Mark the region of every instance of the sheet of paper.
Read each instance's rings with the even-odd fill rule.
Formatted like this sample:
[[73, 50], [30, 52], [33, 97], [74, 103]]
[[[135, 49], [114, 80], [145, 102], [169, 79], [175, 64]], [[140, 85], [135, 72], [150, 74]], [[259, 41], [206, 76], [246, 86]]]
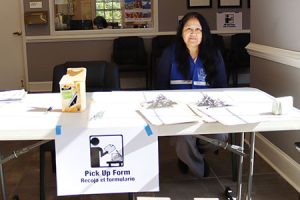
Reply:
[[253, 103], [249, 104], [245, 104], [237, 106], [229, 107], [227, 109], [236, 116], [239, 116], [239, 118], [248, 123], [255, 123], [259, 122], [266, 121], [268, 117], [266, 116], [272, 116], [271, 109], [271, 105], [267, 103]]
[[261, 91], [255, 91], [257, 90], [252, 91], [246, 90], [231, 90], [224, 92], [232, 101], [237, 103], [237, 104], [262, 103], [272, 102], [274, 99], [273, 97]]
[[290, 112], [286, 114], [282, 115], [276, 115], [272, 114], [271, 109], [271, 105], [263, 104], [249, 104], [246, 106], [244, 105], [242, 106], [228, 107], [228, 110], [232, 113], [237, 116], [244, 121], [248, 123], [256, 123], [266, 121], [274, 121], [282, 119], [291, 119], [289, 120], [295, 119], [299, 119], [300, 117], [300, 112], [296, 109], [294, 109]]
[[22, 100], [25, 96], [28, 93], [23, 89], [19, 90], [12, 90], [0, 92], [0, 101], [9, 101]]
[[173, 107], [159, 108], [152, 109], [150, 108], [142, 108], [139, 110], [142, 115], [152, 124], [154, 125], [175, 124], [193, 122], [202, 122], [201, 118], [197, 116], [194, 112], [191, 111], [187, 105], [183, 104], [179, 104], [175, 105], [171, 106]]
[[199, 107], [195, 104], [188, 104], [189, 108], [195, 113], [199, 116], [201, 117], [201, 119], [205, 122], [209, 122], [207, 123], [212, 122], [216, 122], [217, 120], [210, 117], [206, 114], [203, 112], [202, 112], [198, 109]]
[[231, 125], [246, 124], [246, 122], [241, 118], [237, 115], [236, 115], [229, 110], [228, 107], [212, 107], [214, 108], [204, 107], [205, 106], [197, 108], [204, 113], [210, 117], [223, 124], [224, 125]]

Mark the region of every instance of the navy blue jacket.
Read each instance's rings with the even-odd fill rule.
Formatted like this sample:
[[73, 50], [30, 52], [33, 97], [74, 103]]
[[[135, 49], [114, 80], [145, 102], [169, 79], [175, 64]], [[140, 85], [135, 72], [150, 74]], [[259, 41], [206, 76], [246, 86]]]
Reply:
[[[154, 75], [156, 76], [155, 89], [157, 89], [166, 90], [171, 89], [170, 85], [172, 62], [176, 61], [174, 60], [175, 55], [174, 50], [175, 46], [173, 45], [168, 47], [164, 50], [159, 62], [155, 70], [156, 74]], [[221, 54], [219, 51], [218, 56], [218, 58], [216, 58], [216, 76], [218, 76], [214, 79], [217, 80], [212, 84], [214, 85], [209, 85], [210, 88], [216, 88], [227, 87], [227, 79], [225, 67], [223, 59]]]

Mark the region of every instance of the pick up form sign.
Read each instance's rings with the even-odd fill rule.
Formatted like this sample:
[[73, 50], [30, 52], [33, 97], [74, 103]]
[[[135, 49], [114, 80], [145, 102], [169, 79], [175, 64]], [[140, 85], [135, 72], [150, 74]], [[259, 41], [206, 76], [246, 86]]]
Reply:
[[60, 134], [56, 135], [56, 154], [57, 176], [57, 194], [60, 196], [67, 195], [90, 194], [113, 193], [139, 192], [152, 191], [159, 191], [158, 148], [157, 136], [147, 134], [144, 127], [92, 128], [93, 129], [67, 128], [62, 127]]

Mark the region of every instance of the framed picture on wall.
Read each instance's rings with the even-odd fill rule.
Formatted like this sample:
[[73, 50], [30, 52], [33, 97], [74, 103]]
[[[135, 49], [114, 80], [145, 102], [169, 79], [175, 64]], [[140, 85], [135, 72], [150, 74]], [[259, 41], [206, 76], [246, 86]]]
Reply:
[[218, 0], [218, 7], [221, 8], [237, 8], [242, 7], [242, 0]]
[[211, 8], [212, 6], [212, 0], [187, 0], [188, 8]]

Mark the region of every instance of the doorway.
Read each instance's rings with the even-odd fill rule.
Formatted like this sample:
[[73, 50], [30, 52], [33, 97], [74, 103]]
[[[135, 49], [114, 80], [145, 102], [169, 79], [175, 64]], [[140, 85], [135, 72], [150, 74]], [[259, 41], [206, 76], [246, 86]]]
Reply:
[[6, 90], [19, 89], [24, 88], [25, 80], [25, 76], [23, 50], [23, 44], [21, 12], [21, 1], [17, 0], [2, 0], [0, 8], [0, 23], [1, 27], [0, 40], [0, 90]]

